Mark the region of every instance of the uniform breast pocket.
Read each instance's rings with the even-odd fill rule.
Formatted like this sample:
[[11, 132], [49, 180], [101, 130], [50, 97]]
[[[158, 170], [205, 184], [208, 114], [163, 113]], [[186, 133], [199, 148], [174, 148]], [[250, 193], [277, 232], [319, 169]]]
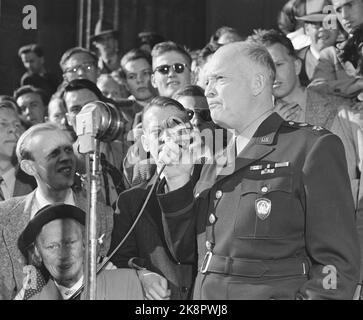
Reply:
[[243, 178], [241, 185], [241, 193], [239, 201], [235, 226], [235, 233], [237, 238], [258, 238], [262, 239], [275, 238], [284, 238], [294, 234], [300, 226], [301, 221], [297, 221], [296, 212], [294, 208], [295, 202], [293, 198], [293, 192], [292, 175], [278, 177], [262, 180], [256, 180]]

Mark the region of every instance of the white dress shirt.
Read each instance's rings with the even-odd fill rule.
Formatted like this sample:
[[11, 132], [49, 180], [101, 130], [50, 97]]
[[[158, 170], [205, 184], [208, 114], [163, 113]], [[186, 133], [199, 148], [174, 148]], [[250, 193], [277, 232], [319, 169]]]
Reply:
[[58, 289], [61, 295], [64, 300], [68, 300], [78, 289], [80, 289], [83, 283], [83, 274], [82, 277], [70, 288], [65, 287], [59, 284], [55, 281], [54, 282]]
[[[41, 188], [37, 188], [35, 192], [35, 199], [34, 199], [32, 208], [31, 213], [31, 218], [30, 216], [31, 220], [37, 212], [42, 208], [48, 205], [50, 205], [54, 203], [54, 202], [48, 200], [43, 194], [40, 189]], [[64, 202], [62, 203], [75, 206], [74, 194], [73, 193], [72, 189], [69, 189], [69, 190], [66, 197]]]
[[257, 118], [247, 125], [240, 134], [235, 136], [236, 149], [237, 155], [239, 155], [250, 141], [253, 136], [257, 130], [264, 120], [268, 118], [272, 113], [273, 112], [272, 110], [268, 110], [262, 114]]

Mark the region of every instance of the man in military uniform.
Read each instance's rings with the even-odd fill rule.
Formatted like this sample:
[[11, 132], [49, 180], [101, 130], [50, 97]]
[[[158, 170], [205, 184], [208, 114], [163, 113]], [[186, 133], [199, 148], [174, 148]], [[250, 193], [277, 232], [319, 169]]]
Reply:
[[265, 48], [250, 42], [236, 42], [222, 47], [214, 54], [208, 67], [206, 94], [214, 123], [234, 132], [235, 137], [228, 148], [236, 151], [236, 156], [218, 157], [214, 163], [205, 165], [198, 182], [193, 191], [190, 175], [193, 164], [178, 165], [180, 147], [171, 140], [164, 144], [158, 159], [167, 165], [164, 174], [165, 178], [158, 188], [158, 197], [164, 216], [167, 242], [180, 261], [185, 262], [198, 258], [198, 270], [194, 291], [194, 299], [352, 299], [359, 277], [359, 247], [354, 218], [354, 208], [343, 145], [339, 138], [319, 126], [311, 126], [305, 123], [285, 122], [278, 114], [273, 113], [272, 91], [275, 75], [274, 63]]

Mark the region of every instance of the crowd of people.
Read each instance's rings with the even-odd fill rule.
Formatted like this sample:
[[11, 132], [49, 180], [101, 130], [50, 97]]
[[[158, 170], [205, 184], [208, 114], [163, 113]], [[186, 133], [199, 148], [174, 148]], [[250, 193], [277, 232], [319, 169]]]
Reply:
[[279, 30], [256, 30], [245, 38], [235, 28], [224, 26], [217, 30], [203, 49], [191, 51], [184, 46], [152, 32], [139, 33], [139, 46], [122, 55], [118, 48], [118, 31], [104, 20], [98, 21], [91, 42], [97, 53], [81, 47], [71, 48], [64, 52], [59, 63], [63, 76], [62, 82], [45, 67], [44, 51], [38, 44], [25, 45], [19, 49], [18, 55], [26, 70], [12, 96], [0, 95], [0, 299], [60, 300], [85, 299], [86, 216], [89, 194], [85, 156], [80, 151], [81, 141], [77, 134], [77, 116], [85, 105], [99, 101], [117, 108], [122, 123], [117, 138], [100, 142], [100, 167], [97, 184], [97, 264], [107, 263], [97, 277], [97, 299], [181, 300], [196, 299], [360, 299], [363, 276], [363, 187], [361, 180], [363, 160], [363, 0], [288, 0], [278, 18]]

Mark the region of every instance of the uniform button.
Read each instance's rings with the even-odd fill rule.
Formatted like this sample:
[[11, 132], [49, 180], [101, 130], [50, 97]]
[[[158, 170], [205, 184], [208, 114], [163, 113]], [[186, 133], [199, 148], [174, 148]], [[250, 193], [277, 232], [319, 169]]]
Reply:
[[268, 191], [268, 187], [267, 186], [263, 186], [261, 189], [261, 190], [263, 193], [267, 193]]
[[206, 247], [209, 252], [212, 248], [212, 245], [210, 241], [206, 241]]
[[213, 224], [216, 222], [216, 217], [212, 212], [212, 215], [211, 213], [209, 217], [209, 221], [212, 225]]
[[201, 193], [196, 193], [195, 196], [195, 198], [199, 198], [200, 194]]
[[290, 120], [289, 125], [294, 125], [295, 124], [292, 120], [291, 122]]
[[190, 290], [186, 287], [182, 287], [181, 289], [183, 293], [186, 293]]
[[218, 190], [216, 193], [216, 199], [220, 199], [222, 197], [223, 193], [221, 190]]

